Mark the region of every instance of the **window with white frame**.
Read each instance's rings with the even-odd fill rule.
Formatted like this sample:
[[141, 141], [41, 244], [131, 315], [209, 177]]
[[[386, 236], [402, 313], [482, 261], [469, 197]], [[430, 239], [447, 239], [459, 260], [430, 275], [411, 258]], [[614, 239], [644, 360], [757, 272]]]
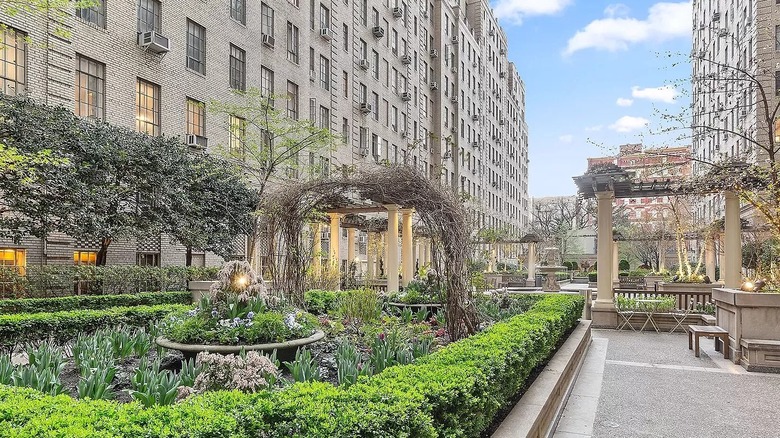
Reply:
[[105, 99], [105, 65], [99, 62], [77, 54], [76, 59], [75, 107], [75, 113], [82, 117], [90, 117], [98, 119], [104, 119]]
[[205, 103], [187, 97], [186, 104], [186, 114], [187, 134], [190, 134], [205, 137]]

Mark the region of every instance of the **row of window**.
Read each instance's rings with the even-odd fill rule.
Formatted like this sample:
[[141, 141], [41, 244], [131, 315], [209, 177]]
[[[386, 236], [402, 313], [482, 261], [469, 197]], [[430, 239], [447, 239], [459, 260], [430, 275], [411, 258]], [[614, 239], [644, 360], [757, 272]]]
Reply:
[[[27, 262], [27, 250], [16, 248], [0, 248], [0, 267], [16, 269], [22, 275], [26, 274]], [[73, 253], [73, 261], [75, 265], [96, 265], [97, 251], [83, 250], [75, 250]], [[160, 252], [139, 252], [136, 253], [136, 264], [142, 266], [160, 266]]]

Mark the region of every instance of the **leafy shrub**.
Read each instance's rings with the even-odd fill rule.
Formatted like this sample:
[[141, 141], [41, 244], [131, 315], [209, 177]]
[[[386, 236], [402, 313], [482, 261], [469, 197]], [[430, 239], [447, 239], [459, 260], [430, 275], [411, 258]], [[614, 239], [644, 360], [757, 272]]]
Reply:
[[477, 437], [487, 428], [499, 408], [511, 402], [514, 395], [525, 385], [531, 372], [546, 359], [582, 314], [583, 297], [568, 295], [552, 295], [543, 298], [527, 312], [496, 324], [475, 336], [454, 343], [410, 365], [390, 368], [370, 378], [359, 378], [357, 383], [347, 388], [319, 382], [297, 383], [283, 391], [248, 394], [237, 392], [213, 392], [191, 397], [176, 406], [145, 409], [136, 404], [123, 405], [102, 401], [79, 401], [64, 397], [50, 397], [34, 391], [0, 386], [0, 429], [19, 437], [50, 436], [86, 436], [161, 437], [184, 436], [237, 437], [357, 437], [376, 438], [405, 437], [428, 438], [441, 436]]
[[309, 312], [315, 315], [324, 315], [334, 312], [338, 304], [340, 297], [351, 292], [349, 291], [334, 291], [318, 290], [316, 289], [307, 291], [304, 295], [305, 307]]
[[343, 318], [359, 323], [365, 323], [378, 320], [381, 315], [381, 304], [378, 299], [376, 291], [368, 289], [362, 289], [358, 290], [352, 290], [340, 295], [336, 306], [335, 313]]
[[622, 259], [619, 261], [618, 268], [619, 270], [624, 271], [629, 271], [630, 269], [630, 264], [628, 260]]
[[273, 386], [279, 377], [279, 371], [271, 358], [255, 351], [250, 351], [243, 355], [237, 355], [231, 354], [225, 355], [203, 352], [198, 354], [196, 362], [200, 370], [194, 382], [194, 391], [201, 392], [219, 390], [238, 390], [246, 392], [255, 392]]
[[49, 298], [36, 298], [5, 300], [0, 300], [0, 314], [51, 312], [90, 309], [96, 310], [105, 309], [112, 307], [169, 304], [189, 304], [191, 300], [191, 292], [153, 292], [149, 293], [108, 295], [89, 295]]
[[319, 381], [321, 379], [319, 369], [317, 362], [312, 357], [310, 350], [303, 348], [296, 351], [295, 359], [290, 362], [284, 362], [284, 364], [288, 369], [292, 376], [295, 382]]
[[589, 273], [588, 274], [588, 281], [591, 282], [597, 282], [597, 273], [595, 272], [591, 272]]
[[187, 281], [215, 279], [218, 267], [182, 267], [178, 266], [160, 267], [125, 265], [103, 266], [69, 265], [32, 265], [25, 268], [25, 275], [21, 275], [16, 269], [0, 268], [0, 279], [7, 290], [11, 290], [17, 298], [37, 298], [75, 295], [76, 291], [80, 294], [133, 294], [146, 291], [173, 291], [186, 289]]
[[181, 386], [181, 381], [178, 375], [170, 370], [161, 370], [159, 359], [149, 364], [146, 358], [144, 357], [130, 380], [132, 389], [128, 391], [132, 398], [147, 407], [155, 405], [171, 405], [176, 399], [179, 386]]
[[123, 325], [137, 327], [143, 327], [154, 321], [161, 319], [171, 312], [186, 309], [183, 305], [156, 305], [151, 306], [116, 307], [100, 310], [84, 310], [64, 311], [48, 313], [23, 313], [7, 315], [0, 315], [0, 349], [10, 349], [19, 344], [36, 343], [50, 338], [59, 344], [64, 344], [76, 338], [80, 333], [92, 333], [102, 328]]

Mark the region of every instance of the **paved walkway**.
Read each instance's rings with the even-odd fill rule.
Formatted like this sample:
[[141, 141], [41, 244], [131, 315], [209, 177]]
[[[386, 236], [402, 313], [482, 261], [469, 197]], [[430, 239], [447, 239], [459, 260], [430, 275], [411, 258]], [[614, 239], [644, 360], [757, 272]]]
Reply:
[[592, 342], [576, 382], [555, 432], [554, 438], [613, 437], [711, 437], [780, 438], [780, 374], [751, 373], [723, 358], [722, 354], [715, 352], [713, 340], [702, 338], [702, 355], [697, 359], [687, 346], [687, 334], [621, 332], [610, 330], [594, 330]]

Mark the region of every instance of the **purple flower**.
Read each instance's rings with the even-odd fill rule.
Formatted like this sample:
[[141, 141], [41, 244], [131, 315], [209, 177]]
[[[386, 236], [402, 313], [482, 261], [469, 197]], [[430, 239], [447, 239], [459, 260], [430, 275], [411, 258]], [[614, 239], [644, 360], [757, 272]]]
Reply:
[[254, 312], [250, 311], [247, 315], [247, 319], [253, 319], [255, 315], [255, 313]]
[[214, 309], [213, 311], [212, 309], [211, 315], [213, 318], [217, 318], [218, 317], [218, 313], [216, 309]]
[[386, 335], [384, 334], [386, 333], [380, 333], [378, 336], [379, 340], [384, 340]]

